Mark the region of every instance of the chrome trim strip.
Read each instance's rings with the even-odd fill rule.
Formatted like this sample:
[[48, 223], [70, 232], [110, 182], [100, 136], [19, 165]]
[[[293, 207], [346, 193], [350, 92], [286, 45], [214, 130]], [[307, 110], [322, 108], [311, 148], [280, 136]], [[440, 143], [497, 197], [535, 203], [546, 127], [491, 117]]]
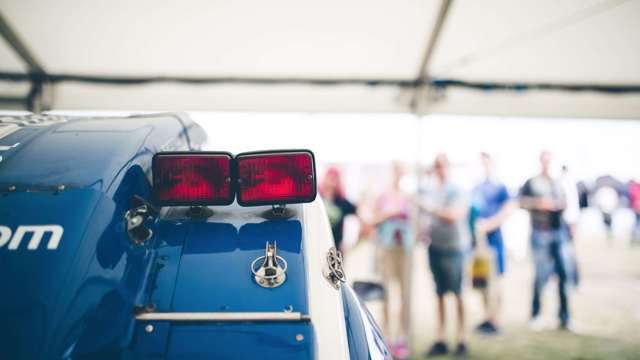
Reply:
[[248, 321], [269, 322], [292, 321], [309, 321], [310, 317], [297, 312], [163, 312], [152, 312], [150, 313], [141, 313], [136, 315], [136, 320], [143, 321], [171, 321], [194, 322], [218, 321], [225, 322], [237, 322]]

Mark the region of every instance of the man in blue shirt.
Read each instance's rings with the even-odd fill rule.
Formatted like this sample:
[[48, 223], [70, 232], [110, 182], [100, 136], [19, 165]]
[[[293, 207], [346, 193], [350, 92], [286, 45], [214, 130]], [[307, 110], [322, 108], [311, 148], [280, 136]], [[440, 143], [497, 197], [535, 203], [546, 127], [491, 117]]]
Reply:
[[477, 327], [478, 331], [487, 334], [496, 334], [498, 330], [498, 319], [501, 302], [501, 278], [505, 271], [505, 256], [504, 243], [500, 227], [516, 205], [509, 195], [505, 185], [493, 178], [493, 164], [490, 155], [482, 152], [480, 156], [486, 178], [474, 187], [472, 194], [472, 207], [475, 218], [472, 225], [476, 240], [476, 248], [487, 246], [492, 250], [495, 261], [495, 277], [492, 281], [489, 289], [485, 288], [482, 292], [487, 319]]

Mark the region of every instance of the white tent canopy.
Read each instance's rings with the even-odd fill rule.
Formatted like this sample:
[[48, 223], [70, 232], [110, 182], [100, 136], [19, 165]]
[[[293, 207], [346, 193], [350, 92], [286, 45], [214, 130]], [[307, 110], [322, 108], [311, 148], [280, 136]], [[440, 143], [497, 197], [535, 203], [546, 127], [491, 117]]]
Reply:
[[[261, 1], [160, 1], [0, 0], [0, 13], [9, 27], [47, 74], [67, 76], [67, 80], [53, 83], [53, 107], [72, 109], [244, 110], [261, 111], [408, 111], [414, 89], [408, 85], [417, 80], [442, 4], [441, 0], [364, 1], [327, 1], [318, 2], [289, 0]], [[419, 98], [434, 112], [471, 114], [640, 118], [640, 0], [485, 0], [452, 0], [425, 72], [432, 79], [448, 79], [477, 85], [524, 84], [521, 90], [483, 90], [465, 86], [447, 86]], [[0, 41], [0, 72], [11, 75], [32, 71], [6, 41]], [[124, 84], [78, 81], [80, 77], [125, 79], [157, 76], [217, 80], [195, 84], [191, 82], [159, 82]], [[29, 91], [28, 81], [0, 80], [0, 96], [20, 97]], [[634, 92], [614, 93], [588, 90], [604, 86], [609, 90], [635, 88]], [[541, 90], [526, 85], [550, 85]], [[589, 91], [564, 91], [585, 88]]]

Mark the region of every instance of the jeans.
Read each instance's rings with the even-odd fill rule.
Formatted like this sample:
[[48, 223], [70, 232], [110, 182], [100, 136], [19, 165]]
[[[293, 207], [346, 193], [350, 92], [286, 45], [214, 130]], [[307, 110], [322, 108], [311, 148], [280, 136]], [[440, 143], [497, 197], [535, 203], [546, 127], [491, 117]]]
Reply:
[[566, 258], [563, 253], [566, 239], [566, 234], [561, 230], [538, 230], [534, 229], [532, 232], [532, 250], [535, 267], [535, 277], [533, 286], [532, 317], [538, 316], [541, 309], [541, 293], [549, 277], [555, 273], [558, 277], [558, 293], [560, 302], [559, 315], [561, 325], [566, 325], [569, 320], [569, 314], [567, 292], [567, 269]]

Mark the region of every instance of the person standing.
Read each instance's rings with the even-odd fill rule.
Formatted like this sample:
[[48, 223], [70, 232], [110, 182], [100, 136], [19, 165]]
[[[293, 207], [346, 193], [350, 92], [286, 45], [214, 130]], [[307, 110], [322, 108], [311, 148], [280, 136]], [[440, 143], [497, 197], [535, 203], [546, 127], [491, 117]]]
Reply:
[[563, 228], [562, 212], [566, 207], [566, 200], [562, 184], [559, 180], [553, 178], [551, 174], [551, 164], [552, 156], [550, 152], [544, 150], [540, 155], [541, 173], [527, 180], [520, 192], [520, 206], [529, 211], [531, 222], [531, 244], [535, 270], [530, 327], [535, 330], [541, 329], [542, 323], [540, 316], [542, 291], [546, 282], [553, 273], [557, 274], [558, 278], [559, 313], [560, 329], [569, 330], [569, 311], [567, 286], [567, 268], [565, 258], [563, 254], [563, 246], [566, 241], [566, 232]]
[[[494, 261], [494, 272], [495, 276], [487, 287], [481, 289], [486, 316], [486, 320], [475, 328], [479, 332], [490, 335], [498, 333], [498, 323], [502, 297], [502, 278], [505, 271], [505, 249], [501, 230], [501, 226], [515, 207], [515, 203], [510, 197], [506, 186], [493, 177], [493, 161], [489, 154], [482, 152], [480, 158], [485, 176], [483, 180], [475, 186], [472, 192], [472, 206], [476, 213], [475, 220], [473, 226], [474, 233], [478, 235], [476, 246], [478, 248], [488, 246]], [[479, 241], [486, 241], [486, 244], [480, 244]]]
[[332, 230], [335, 243], [336, 249], [342, 250], [343, 231], [345, 218], [350, 215], [357, 215], [357, 207], [347, 199], [345, 195], [340, 173], [338, 169], [334, 167], [330, 167], [326, 172], [322, 182], [319, 188], [320, 194], [324, 202], [326, 210]]
[[615, 188], [609, 184], [605, 183], [599, 186], [593, 195], [594, 203], [601, 212], [607, 239], [612, 242], [613, 238], [613, 214], [619, 205], [619, 193]]
[[632, 180], [629, 184], [629, 189], [628, 189], [630, 201], [631, 208], [635, 215], [635, 225], [633, 229], [632, 238], [632, 243], [635, 244], [640, 243], [640, 182], [636, 180]]
[[581, 208], [577, 183], [573, 179], [567, 165], [563, 165], [560, 180], [564, 190], [566, 199], [566, 207], [563, 212], [563, 219], [569, 233], [570, 240], [575, 237], [577, 224], [579, 220]]
[[[407, 338], [409, 327], [409, 312], [408, 299], [410, 298], [409, 287], [410, 258], [414, 242], [411, 230], [410, 215], [411, 198], [401, 190], [400, 183], [404, 174], [403, 164], [393, 163], [391, 184], [376, 200], [373, 225], [376, 226], [378, 243], [377, 250], [377, 263], [385, 289], [383, 329], [391, 344], [391, 350], [394, 357], [399, 358], [406, 358], [409, 353]], [[397, 284], [401, 290], [400, 314], [398, 332], [395, 338], [391, 336], [391, 311], [389, 298], [390, 292]]]
[[568, 241], [565, 247], [565, 251], [563, 255], [567, 266], [566, 270], [569, 284], [570, 283], [577, 287], [579, 284], [579, 272], [576, 255], [576, 243], [577, 225], [579, 221], [581, 212], [580, 205], [579, 194], [577, 184], [572, 178], [571, 174], [567, 165], [563, 165], [560, 178], [560, 183], [562, 184], [565, 195], [566, 205], [562, 215], [563, 225]]
[[467, 219], [468, 209], [468, 202], [463, 194], [462, 190], [451, 182], [449, 162], [446, 154], [438, 154], [434, 160], [433, 169], [436, 181], [433, 187], [424, 193], [420, 201], [421, 210], [430, 216], [428, 234], [431, 242], [428, 248], [429, 265], [435, 282], [437, 302], [437, 335], [436, 340], [426, 356], [438, 356], [448, 353], [448, 348], [445, 342], [446, 325], [445, 296], [449, 292], [455, 296], [457, 315], [457, 346], [454, 354], [459, 357], [467, 354], [466, 337], [465, 310], [462, 294], [462, 287], [466, 253], [470, 247]]

